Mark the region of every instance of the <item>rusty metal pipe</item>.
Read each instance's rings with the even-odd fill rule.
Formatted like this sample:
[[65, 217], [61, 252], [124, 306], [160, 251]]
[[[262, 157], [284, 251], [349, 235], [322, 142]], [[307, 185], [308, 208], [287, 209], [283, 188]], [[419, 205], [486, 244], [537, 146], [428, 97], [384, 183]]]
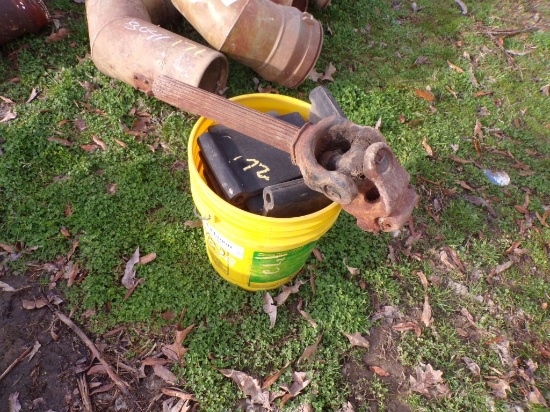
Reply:
[[281, 5], [294, 7], [303, 12], [305, 12], [307, 9], [309, 1], [307, 0], [270, 0], [273, 2]]
[[300, 12], [297, 8], [280, 5], [268, 0], [172, 0], [173, 4], [213, 48], [217, 49], [238, 61], [250, 67], [266, 80], [275, 82], [286, 87], [296, 87], [305, 80], [318, 59], [321, 49], [323, 37], [321, 24], [309, 14]]
[[50, 21], [50, 16], [46, 7], [42, 0], [0, 0], [0, 45], [4, 44], [25, 34], [37, 32]]
[[160, 75], [166, 75], [185, 83], [212, 92], [217, 93], [225, 87], [228, 74], [228, 63], [226, 57], [218, 52], [155, 25], [169, 21], [179, 14], [168, 0], [86, 0], [86, 8], [92, 59], [97, 67], [102, 73], [129, 84], [151, 95], [152, 85]]

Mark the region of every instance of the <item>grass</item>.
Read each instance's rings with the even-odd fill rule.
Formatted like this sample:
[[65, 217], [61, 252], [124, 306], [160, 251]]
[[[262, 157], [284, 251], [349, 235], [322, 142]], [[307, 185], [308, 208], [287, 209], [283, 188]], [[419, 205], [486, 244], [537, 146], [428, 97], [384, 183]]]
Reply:
[[[416, 12], [408, 2], [336, 0], [324, 11], [312, 5], [310, 10], [325, 28], [325, 40], [317, 70], [335, 64], [334, 82], [326, 83], [350, 120], [369, 126], [382, 119], [381, 130], [411, 178], [421, 199], [414, 213], [414, 233], [408, 225], [397, 234], [366, 235], [345, 212], [317, 246], [324, 256], [323, 262], [311, 257], [297, 279], [315, 278], [315, 293], [308, 282], [280, 308], [274, 329], [263, 311], [263, 293], [248, 293], [220, 279], [207, 261], [202, 230], [184, 224], [196, 219], [188, 182], [186, 141], [197, 116], [180, 112], [100, 73], [86, 56], [88, 42], [83, 5], [61, 0], [50, 5], [61, 14], [60, 23], [72, 33], [62, 42], [45, 44], [46, 33], [24, 37], [0, 48], [0, 94], [15, 101], [16, 120], [0, 124], [0, 244], [39, 248], [9, 265], [22, 276], [28, 275], [28, 264], [44, 264], [63, 256], [79, 241], [72, 259], [84, 274], [72, 288], [57, 284], [75, 318], [96, 336], [122, 324], [132, 331], [128, 358], [137, 362], [149, 340], [169, 342], [176, 322], [160, 315], [187, 309], [183, 323], [197, 325], [186, 341], [185, 363], [174, 368], [180, 387], [195, 395], [204, 411], [228, 410], [245, 396], [218, 369], [240, 369], [261, 380], [295, 360], [323, 334], [312, 361], [291, 368], [307, 372], [312, 382], [285, 410], [309, 404], [317, 411], [337, 410], [349, 400], [357, 410], [387, 410], [401, 384], [400, 400], [416, 411], [506, 410], [516, 407], [543, 410], [526, 396], [536, 387], [550, 404], [550, 367], [540, 345], [549, 349], [550, 230], [538, 220], [550, 205], [550, 99], [540, 88], [550, 83], [549, 6], [536, 1], [470, 2], [468, 16], [461, 15], [456, 2], [420, 1]], [[395, 331], [388, 351], [405, 370], [404, 376], [363, 376], [357, 383], [341, 372], [351, 357], [360, 361], [365, 349], [351, 347], [344, 333], [361, 332], [364, 336], [386, 322], [420, 322], [425, 293], [417, 272], [426, 274], [433, 323], [420, 334]], [[421, 363], [440, 371], [451, 392], [448, 397], [427, 397], [409, 390], [408, 378]], [[142, 254], [157, 253], [157, 260], [137, 267], [137, 277], [146, 279], [127, 300], [120, 280], [126, 262], [139, 245]], [[227, 96], [254, 92], [253, 71], [231, 62]], [[131, 127], [139, 112], [149, 113], [150, 132], [140, 138], [124, 133], [121, 123]], [[501, 188], [490, 183], [483, 172], [483, 168], [507, 171], [512, 184]], [[531, 28], [539, 12], [538, 29], [504, 37], [501, 45], [487, 30]], [[508, 341], [517, 366], [504, 364], [491, 341]], [[396, 321], [372, 319], [385, 305], [398, 308], [404, 316]], [[276, 86], [280, 93], [304, 99], [316, 84], [308, 80], [295, 91]], [[499, 399], [488, 383], [495, 376], [504, 377], [512, 387]], [[443, 262], [441, 251], [453, 249], [465, 268]], [[79, 146], [92, 143], [94, 135], [107, 144], [107, 150], [85, 151]], [[531, 383], [520, 377], [530, 359], [538, 365]], [[318, 326], [314, 329], [296, 310], [299, 298]], [[428, 103], [414, 93], [429, 87], [436, 100]], [[462, 358], [471, 357], [482, 370], [475, 377]], [[472, 197], [489, 202], [495, 213], [472, 201]], [[477, 120], [482, 127], [476, 151], [474, 131]], [[529, 195], [528, 214], [516, 211]], [[33, 102], [25, 103], [33, 88], [41, 93]], [[512, 259], [512, 266], [498, 274], [496, 268]], [[277, 383], [290, 383], [290, 367]], [[425, 139], [435, 154], [428, 156], [421, 142]], [[369, 395], [365, 398], [355, 397], [354, 386]], [[361, 269], [359, 275], [351, 275], [345, 265]], [[52, 140], [52, 136], [72, 142], [71, 147]], [[455, 294], [454, 284], [462, 285], [467, 292]], [[505, 252], [515, 242], [521, 242], [514, 253]], [[476, 163], [460, 163], [453, 156]], [[464, 69], [458, 73], [448, 62]], [[149, 146], [164, 142], [153, 152]], [[414, 64], [423, 55], [426, 63]], [[463, 314], [471, 313], [473, 325]]]

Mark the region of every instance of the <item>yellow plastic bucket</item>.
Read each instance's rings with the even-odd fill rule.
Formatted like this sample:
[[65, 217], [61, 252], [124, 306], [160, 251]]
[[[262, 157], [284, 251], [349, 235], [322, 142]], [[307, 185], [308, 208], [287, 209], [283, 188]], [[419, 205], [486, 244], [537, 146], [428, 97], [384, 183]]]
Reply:
[[[202, 218], [207, 253], [211, 264], [218, 274], [228, 281], [250, 291], [274, 289], [290, 281], [300, 270], [309, 256], [317, 240], [329, 230], [337, 219], [341, 209], [339, 204], [333, 203], [318, 212], [294, 218], [277, 218], [261, 216], [244, 211], [228, 203], [213, 192], [207, 184], [204, 177], [204, 165], [199, 155], [200, 151], [197, 141], [198, 137], [214, 124], [212, 120], [201, 117], [192, 130], [188, 145], [188, 157], [191, 191], [196, 208]], [[270, 94], [249, 94], [230, 99], [240, 104], [262, 112], [275, 111], [280, 115], [298, 111], [306, 120], [309, 115], [310, 105], [300, 100], [285, 96]]]

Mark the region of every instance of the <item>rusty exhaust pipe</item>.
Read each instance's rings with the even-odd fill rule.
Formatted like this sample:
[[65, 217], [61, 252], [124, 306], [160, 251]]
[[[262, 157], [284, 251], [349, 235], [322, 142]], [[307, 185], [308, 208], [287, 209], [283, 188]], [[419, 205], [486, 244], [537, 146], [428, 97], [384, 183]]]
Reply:
[[212, 0], [208, 1], [186, 0], [171, 0], [175, 6], [212, 47], [228, 55], [241, 63], [250, 67], [265, 79], [290, 88], [298, 86], [305, 80], [318, 59], [321, 50], [323, 35], [321, 24], [308, 13], [303, 13], [294, 7], [283, 6], [267, 0]]
[[228, 63], [226, 57], [220, 53], [155, 25], [166, 23], [179, 14], [168, 0], [86, 0], [86, 8], [92, 59], [99, 70], [106, 75], [125, 82], [150, 95], [154, 81], [159, 75], [166, 75], [187, 84], [215, 93], [220, 92], [226, 85], [228, 74]]
[[21, 36], [28, 33], [36, 33], [44, 26], [50, 22], [50, 16], [46, 7], [42, 0], [0, 0], [0, 45], [4, 44]]

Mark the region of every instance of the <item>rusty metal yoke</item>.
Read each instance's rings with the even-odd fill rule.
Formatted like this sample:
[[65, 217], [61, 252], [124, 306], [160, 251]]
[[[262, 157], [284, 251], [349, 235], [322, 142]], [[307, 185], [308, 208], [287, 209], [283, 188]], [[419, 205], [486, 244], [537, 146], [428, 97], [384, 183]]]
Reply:
[[356, 217], [358, 226], [365, 231], [373, 232], [397, 230], [407, 222], [416, 203], [417, 195], [409, 184], [410, 177], [397, 160], [381, 133], [374, 128], [357, 125], [338, 115], [327, 117], [314, 124], [308, 123], [300, 128], [214, 94], [162, 75], [153, 82], [152, 92], [157, 98], [183, 110], [203, 116], [272, 146], [289, 152], [294, 163], [298, 165], [306, 183], [312, 189], [323, 193], [332, 200], [341, 204], [346, 211]]
[[293, 162], [299, 166], [306, 183], [310, 188], [323, 193], [332, 200], [341, 204], [344, 210], [356, 217], [358, 226], [365, 231], [373, 232], [397, 230], [407, 222], [415, 205], [417, 197], [413, 187], [409, 185], [410, 177], [400, 164], [381, 133], [372, 127], [359, 126], [344, 118], [335, 115], [324, 119], [314, 125], [308, 123], [299, 132], [291, 149]]

